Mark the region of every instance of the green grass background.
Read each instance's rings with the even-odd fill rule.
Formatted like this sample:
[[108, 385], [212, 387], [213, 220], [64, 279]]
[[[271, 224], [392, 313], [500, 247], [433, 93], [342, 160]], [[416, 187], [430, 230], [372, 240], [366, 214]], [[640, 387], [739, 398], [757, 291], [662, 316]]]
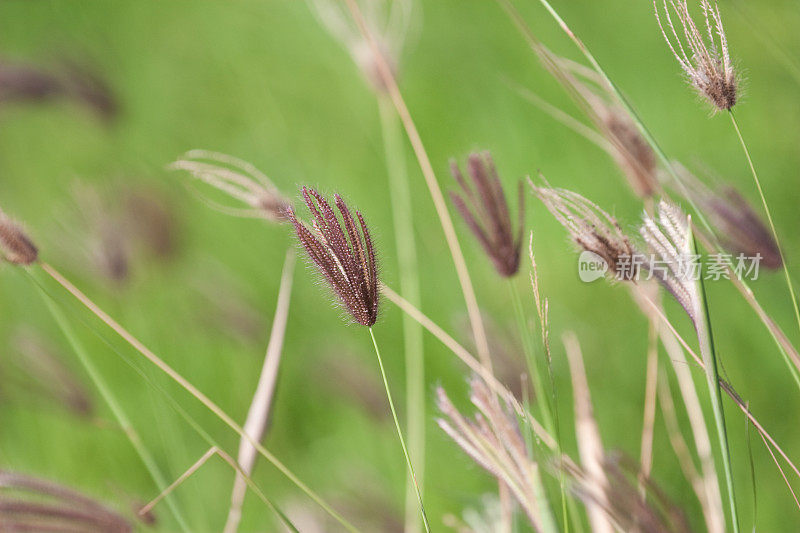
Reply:
[[[378, 242], [384, 281], [398, 286], [390, 205], [375, 99], [345, 52], [323, 31], [303, 1], [211, 1], [113, 2], [61, 0], [0, 1], [0, 56], [44, 65], [64, 56], [89, 61], [108, 79], [122, 106], [119, 118], [107, 125], [74, 103], [5, 104], [0, 107], [0, 206], [25, 223], [43, 254], [150, 347], [242, 422], [258, 377], [276, 297], [284, 251], [292, 243], [287, 229], [215, 213], [191, 196], [165, 165], [190, 148], [207, 148], [243, 157], [265, 171], [282, 190], [295, 197], [299, 183], [342, 193], [365, 213]], [[574, 189], [605, 207], [633, 231], [641, 206], [606, 155], [518, 97], [503, 80], [510, 79], [577, 114], [494, 1], [436, 0], [419, 5], [418, 30], [402, 57], [400, 83], [443, 188], [452, 187], [446, 163], [475, 149], [491, 149], [506, 185], [540, 169], [553, 184]], [[389, 418], [375, 415], [325, 372], [332, 360], [344, 360], [364, 372], [366, 389], [380, 386], [367, 330], [345, 324], [306, 267], [297, 268], [281, 377], [267, 447], [311, 486], [338, 504], [376, 498], [375, 507], [402, 517], [405, 467]], [[543, 290], [550, 300], [559, 406], [568, 451], [575, 453], [568, 370], [559, 340], [563, 330], [575, 330], [582, 342], [597, 417], [606, 446], [638, 457], [643, 402], [647, 324], [622, 287], [578, 281], [575, 255], [562, 230], [531, 196], [525, 228], [533, 230]], [[579, 1], [555, 4], [629, 98], [672, 158], [709, 167], [757, 203], [756, 193], [728, 118], [713, 115], [684, 82], [657, 28], [649, 1]], [[800, 113], [798, 80], [765, 42], [775, 42], [793, 57], [800, 48], [800, 13], [792, 0], [761, 1], [744, 17], [739, 4], [725, 0], [721, 6], [732, 52], [744, 76], [745, 95], [736, 109], [765, 188], [793, 275], [800, 260], [798, 193]], [[158, 492], [99, 397], [95, 419], [87, 421], [23, 397], [4, 395], [0, 400], [0, 466], [62, 481], [124, 509], [132, 499], [149, 500]], [[71, 205], [70, 186], [77, 179], [112, 191], [121, 182], [143, 184], [163, 191], [180, 225], [180, 254], [167, 265], [143, 261], [126, 287], [113, 288], [68, 261], [70, 242], [59, 228], [61, 213]], [[239, 446], [237, 436], [48, 283], [65, 304], [85, 343], [169, 478], [176, 477], [205, 451], [205, 444], [140, 376], [92, 331], [97, 331], [148, 377], [165, 388], [232, 453]], [[715, 337], [725, 372], [762, 422], [793, 458], [800, 457], [799, 396], [769, 335], [728, 283], [708, 284]], [[460, 404], [466, 405], [466, 369], [434, 339], [426, 336], [428, 456], [426, 504], [437, 531], [443, 515], [476, 506], [494, 484], [434, 425], [433, 386], [441, 383]], [[420, 253], [424, 311], [469, 346], [463, 301], [427, 188], [408, 150], [414, 222]], [[8, 336], [20, 323], [34, 326], [61, 349], [65, 362], [89, 384], [31, 283], [14, 267], [0, 266], [0, 353], [11, 358]], [[176, 496], [195, 531], [219, 531], [225, 519], [233, 473], [216, 460], [183, 485]], [[794, 531], [800, 526], [800, 515], [767, 453], [754, 434], [759, 531]], [[496, 326], [498, 344], [516, 344], [507, 291], [461, 223], [456, 223], [482, 308]], [[245, 343], [204, 319], [214, 313], [192, 284], [199, 280], [254, 305], [264, 328], [259, 338]], [[660, 413], [656, 423], [654, 476], [700, 530], [703, 519], [671, 451]], [[396, 397], [403, 398], [404, 382], [399, 310], [385, 301], [376, 330]], [[749, 528], [753, 520], [744, 420], [728, 405], [729, 432], [743, 526]], [[760, 300], [795, 341], [800, 339], [781, 274], [766, 274], [753, 285]], [[539, 37], [554, 50], [577, 59], [574, 48], [537, 2], [525, 1], [519, 6]], [[275, 502], [314, 505], [264, 461], [259, 461], [254, 478]], [[272, 513], [249, 495], [241, 530], [274, 531]], [[161, 505], [158, 530], [173, 531], [177, 526]], [[671, 315], [687, 332], [685, 320], [674, 306]], [[527, 273], [515, 280], [527, 296]]]

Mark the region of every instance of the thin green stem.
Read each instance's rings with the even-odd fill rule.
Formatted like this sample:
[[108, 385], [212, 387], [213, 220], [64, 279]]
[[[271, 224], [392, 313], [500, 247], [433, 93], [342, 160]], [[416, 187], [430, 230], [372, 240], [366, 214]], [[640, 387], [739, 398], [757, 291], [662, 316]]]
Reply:
[[[524, 308], [519, 292], [512, 278], [508, 278], [507, 281], [515, 313], [517, 326], [522, 340], [524, 353], [529, 372], [534, 380], [534, 394], [541, 411], [545, 428], [555, 439], [557, 457], [561, 459], [562, 452], [561, 441], [554, 395], [548, 394], [543, 382], [535, 354], [534, 341], [526, 320]], [[559, 480], [562, 518], [565, 533], [569, 533], [569, 524], [565, 480], [563, 469], [559, 469]], [[549, 507], [541, 513], [546, 517], [545, 523], [554, 524]], [[551, 389], [554, 394], [552, 374], [550, 373]], [[571, 516], [574, 522], [577, 517], [570, 512]], [[550, 369], [549, 363], [545, 362], [546, 366]], [[553, 404], [549, 403], [552, 398]]]
[[[412, 217], [412, 203], [399, 124], [391, 102], [384, 94], [378, 94], [378, 101], [388, 178], [391, 191], [392, 212], [399, 267], [399, 280], [401, 292], [405, 299], [418, 307], [421, 300], [418, 264]], [[420, 324], [404, 313], [402, 321], [406, 370], [406, 401], [409, 447], [410, 452], [415, 458], [420, 492], [424, 493], [425, 449], [425, 380], [423, 330]], [[415, 489], [409, 477], [406, 489], [406, 532], [411, 533], [419, 530]]]
[[[701, 276], [698, 282], [699, 287], [698, 296], [700, 301], [697, 310], [703, 313], [703, 317], [696, 317], [696, 328], [701, 354], [705, 363], [705, 373], [713, 410], [716, 428], [719, 441], [728, 492], [728, 497], [734, 533], [739, 533], [739, 527], [729, 446], [726, 429], [716, 355], [713, 338], [710, 313], [707, 303], [705, 284]], [[696, 241], [694, 241], [695, 255], [698, 252]]]
[[253, 438], [229, 415], [196, 387], [148, 348], [96, 304], [87, 296], [49, 264], [40, 261], [39, 265], [49, 276], [66, 290], [91, 312], [144, 357], [187, 391], [242, 438], [247, 440], [260, 454], [326, 512], [346, 529], [352, 533], [357, 533], [358, 529], [336, 511], [318, 494], [302, 481], [285, 465], [259, 442]]
[[356, 0], [345, 0], [357, 27], [371, 48], [378, 73], [384, 83], [388, 95], [404, 128], [421, 170], [439, 218], [454, 264], [465, 301], [478, 355], [483, 365], [491, 372], [492, 367], [490, 350], [477, 299], [466, 262], [443, 194], [435, 174], [433, 166], [392, 71], [377, 41], [370, 31], [363, 14]]
[[554, 419], [550, 402], [550, 397], [544, 385], [534, 353], [534, 341], [526, 323], [524, 308], [517, 289], [512, 280], [508, 278], [508, 285], [515, 314], [517, 326], [523, 343], [523, 351], [525, 356], [528, 369], [534, 381], [535, 393], [536, 401], [540, 408], [545, 428], [551, 435], [555, 436]]
[[[749, 150], [741, 132], [738, 122], [732, 109], [728, 112], [748, 163], [770, 226], [771, 231], [780, 255], [786, 282], [791, 298], [796, 320], [800, 329], [800, 310], [783, 252], [770, 210], [767, 203], [758, 175], [753, 163]], [[787, 364], [791, 363], [787, 359]]]
[[[167, 481], [119, 402], [95, 365], [64, 314], [52, 299], [39, 285], [35, 283], [49, 311], [105, 402], [109, 407], [114, 417], [133, 447], [159, 490], [164, 491], [167, 486]], [[181, 530], [187, 533], [191, 530], [179, 509], [177, 504], [173, 497], [170, 495], [166, 497], [166, 502]]]
[[421, 494], [414, 471], [410, 456], [401, 429], [392, 397], [384, 367], [380, 353], [372, 327], [368, 327], [376, 354], [382, 378], [391, 412], [394, 422], [399, 440], [404, 454], [409, 471], [410, 476], [413, 482], [419, 505], [420, 511], [426, 532], [430, 533], [431, 530], [425, 510]]
[[[166, 399], [172, 409], [182, 417], [187, 423], [208, 445], [220, 450], [220, 453], [230, 457], [223, 449], [175, 399], [164, 387], [158, 384], [89, 323], [83, 319], [79, 319], [88, 329], [137, 374], [146, 384], [159, 393]], [[230, 464], [236, 471], [244, 476], [248, 485], [259, 498], [278, 515], [279, 519], [292, 531], [298, 531], [288, 518], [263, 492], [247, 474], [242, 471], [238, 464], [234, 461]], [[55, 299], [41, 283], [41, 282], [28, 272], [25, 272], [44, 297], [60, 312]], [[70, 331], [75, 331], [70, 327]]]

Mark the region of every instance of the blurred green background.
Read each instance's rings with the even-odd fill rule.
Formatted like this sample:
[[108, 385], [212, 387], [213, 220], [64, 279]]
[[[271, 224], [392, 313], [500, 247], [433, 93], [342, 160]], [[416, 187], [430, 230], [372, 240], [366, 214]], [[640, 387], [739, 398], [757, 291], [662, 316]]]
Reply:
[[[305, 2], [271, 0], [126, 2], [1, 0], [0, 5], [0, 62], [48, 67], [66, 59], [93, 69], [109, 86], [119, 105], [119, 115], [107, 121], [78, 103], [56, 98], [44, 103], [0, 102], [0, 206], [25, 224], [46, 259], [58, 267], [123, 324], [240, 422], [244, 419], [260, 371], [286, 249], [292, 242], [287, 228], [231, 217], [211, 210], [186, 191], [182, 177], [164, 168], [187, 149], [202, 148], [232, 154], [255, 164], [293, 198], [300, 183], [342, 193], [366, 215], [379, 245], [384, 282], [398, 287], [389, 194], [375, 97], [344, 49], [321, 28]], [[613, 213], [633, 231], [642, 207], [606, 154], [521, 99], [506, 81], [521, 84], [578, 117], [578, 112], [539, 63], [495, 2], [439, 0], [418, 3], [414, 31], [400, 62], [400, 84], [443, 188], [452, 187], [446, 163], [475, 149], [491, 149], [506, 185], [540, 169], [554, 185], [575, 189]], [[345, 324], [307, 268], [298, 264], [275, 411], [265, 445], [307, 483], [355, 520], [371, 510], [391, 522], [402, 519], [405, 467], [385, 405], [367, 331]], [[158, 492], [58, 330], [33, 285], [18, 268], [0, 266], [0, 352], [4, 369], [17, 357], [12, 340], [25, 325], [42, 337], [91, 392], [96, 410], [82, 417], [0, 377], [0, 466], [39, 475], [76, 487], [126, 511]], [[542, 289], [550, 299], [555, 371], [567, 451], [575, 455], [569, 375], [560, 340], [563, 330], [574, 330], [582, 342], [597, 417], [606, 446], [639, 458], [648, 324], [622, 287], [578, 281], [575, 255], [562, 229], [530, 195], [526, 228], [534, 232]], [[758, 205], [756, 192], [728, 118], [711, 113], [684, 83], [656, 25], [650, 1], [579, 1], [555, 5], [630, 99], [670, 156], [717, 174]], [[744, 77], [745, 96], [735, 108], [758, 167], [790, 267], [800, 264], [799, 210], [800, 114], [798, 78], [775, 52], [777, 46], [793, 59], [800, 49], [800, 11], [795, 0], [776, 0], [749, 6], [724, 0], [721, 7], [732, 52]], [[239, 438], [51, 284], [45, 284], [66, 307], [83, 340], [168, 477], [176, 478], [208, 448], [139, 373], [166, 389], [232, 454]], [[768, 333], [728, 283], [709, 286], [716, 342], [725, 373], [767, 429], [794, 459], [800, 446], [800, 398]], [[128, 278], [120, 284], [102, 279], [87, 260], [86, 245], [92, 224], [77, 223], [87, 214], [74, 194], [74, 182], [96, 188], [112, 213], [125, 190], [146, 191], [167, 206], [174, 233], [173, 251], [166, 260], [136, 253]], [[497, 488], [436, 426], [432, 390], [441, 383], [459, 405], [467, 405], [466, 369], [435, 339], [425, 336], [428, 420], [426, 503], [437, 531], [444, 515], [480, 505], [481, 495]], [[440, 226], [411, 149], [407, 150], [425, 313], [470, 347], [463, 301]], [[222, 530], [234, 473], [215, 459], [175, 493], [195, 532]], [[496, 347], [512, 352], [518, 348], [507, 292], [463, 224], [456, 223], [484, 313], [490, 318]], [[764, 446], [752, 435], [758, 497], [758, 531], [794, 531], [800, 527], [800, 515]], [[654, 477], [700, 530], [702, 516], [672, 453], [660, 412], [655, 429]], [[402, 405], [404, 385], [400, 312], [386, 301], [376, 330], [397, 400]], [[729, 428], [743, 527], [753, 524], [746, 430], [740, 411], [728, 407]], [[761, 302], [795, 342], [800, 339], [780, 273], [763, 275], [753, 286]], [[294, 512], [314, 505], [262, 459], [253, 476], [268, 496]], [[518, 3], [537, 35], [556, 52], [578, 59], [575, 49], [536, 1]], [[242, 531], [275, 531], [274, 517], [252, 494], [247, 496]], [[156, 510], [161, 532], [177, 528], [163, 503]], [[531, 313], [526, 268], [517, 279]], [[672, 306], [673, 319], [688, 333], [686, 319]]]

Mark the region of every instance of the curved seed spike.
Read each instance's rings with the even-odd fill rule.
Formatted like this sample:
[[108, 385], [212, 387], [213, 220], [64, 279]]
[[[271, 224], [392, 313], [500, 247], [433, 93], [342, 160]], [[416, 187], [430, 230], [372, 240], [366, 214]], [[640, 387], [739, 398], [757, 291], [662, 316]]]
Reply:
[[516, 237], [502, 186], [490, 152], [470, 153], [467, 162], [467, 171], [475, 188], [475, 192], [466, 181], [456, 163], [451, 162], [451, 172], [461, 190], [462, 195], [454, 191], [450, 192], [451, 200], [465, 222], [491, 260], [497, 271], [502, 277], [511, 277], [518, 271], [522, 242], [521, 238], [524, 213], [524, 197], [520, 189], [518, 214], [519, 220]]
[[310, 187], [302, 187], [302, 196], [314, 219], [312, 224], [315, 231], [310, 230], [304, 223], [297, 219], [295, 212], [291, 209], [286, 212], [294, 227], [296, 235], [309, 257], [334, 292], [344, 308], [358, 324], [370, 327], [377, 321], [379, 299], [376, 257], [372, 240], [363, 217], [359, 211], [354, 211], [359, 222], [357, 226], [349, 207], [338, 194], [334, 196], [334, 203], [341, 215], [341, 222], [330, 204], [320, 193]]

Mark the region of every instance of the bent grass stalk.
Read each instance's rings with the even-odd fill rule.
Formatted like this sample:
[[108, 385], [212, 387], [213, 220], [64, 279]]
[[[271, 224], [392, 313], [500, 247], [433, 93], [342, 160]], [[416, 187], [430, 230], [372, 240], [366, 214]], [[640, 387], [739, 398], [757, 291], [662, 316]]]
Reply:
[[449, 349], [472, 371], [483, 379], [492, 391], [509, 403], [517, 415], [523, 419], [530, 425], [537, 437], [551, 450], [556, 450], [556, 441], [538, 421], [520, 403], [506, 387], [473, 356], [469, 351], [460, 344], [450, 335], [417, 308], [386, 285], [381, 283], [381, 293], [385, 296], [404, 312], [418, 322], [430, 333]]
[[[294, 249], [290, 248], [286, 254], [282, 272], [275, 313], [261, 373], [243, 428], [254, 440], [262, 441], [272, 409], [273, 399], [279, 371], [291, 297], [295, 257]], [[243, 475], [237, 471], [232, 491], [229, 511], [224, 530], [225, 533], [236, 533], [240, 522], [247, 486]], [[250, 475], [257, 459], [256, 451], [245, 439], [241, 439], [237, 461], [245, 475]]]
[[73, 284], [59, 273], [56, 269], [44, 261], [39, 263], [42, 270], [66, 290], [83, 305], [142, 355], [182, 387], [240, 436], [245, 439], [266, 459], [319, 506], [346, 529], [352, 533], [357, 533], [358, 529], [337, 512], [315, 492], [298, 478], [295, 474], [262, 445], [250, 437], [231, 417], [204, 394], [170, 366], [156, 355], [123, 327], [107, 314]]
[[[209, 446], [219, 450], [221, 458], [224, 455], [230, 456], [222, 448], [202, 427], [177, 401], [164, 387], [157, 383], [99, 332], [87, 321], [81, 318], [80, 320], [84, 325], [88, 329], [137, 374], [152, 389], [162, 395], [169, 405]], [[263, 493], [249, 476], [244, 473], [244, 478], [247, 484], [257, 495], [281, 520], [290, 530], [296, 531], [297, 529], [283, 512]], [[33, 283], [52, 301], [56, 303], [55, 299], [34, 276], [29, 276]], [[238, 464], [234, 462], [231, 466], [237, 471], [243, 474]]]
[[761, 200], [774, 239], [780, 255], [786, 282], [792, 302], [796, 320], [800, 329], [800, 310], [795, 292], [783, 251], [773, 220], [770, 209], [769, 208], [757, 172], [755, 168], [747, 145], [743, 137], [736, 116], [731, 108], [728, 112], [732, 123], [745, 155]]
[[424, 506], [420, 490], [409, 453], [403, 436], [390, 390], [379, 348], [375, 338], [373, 329], [370, 325], [369, 330], [379, 366], [382, 379], [399, 441], [401, 445], [418, 500], [420, 512], [426, 532], [430, 533], [430, 527]]
[[[392, 213], [399, 266], [400, 289], [406, 299], [418, 306], [421, 300], [416, 247], [412, 219], [409, 215], [412, 211], [411, 196], [406, 169], [403, 147], [396, 116], [391, 107], [392, 103], [381, 93], [377, 98], [383, 138], [388, 178], [391, 190]], [[424, 495], [425, 449], [425, 379], [423, 333], [421, 326], [405, 313], [402, 322], [406, 369], [407, 397], [406, 401], [409, 449], [416, 461], [416, 471], [420, 490]], [[406, 488], [406, 507], [405, 512], [406, 532], [413, 533], [419, 530], [415, 489], [410, 478]]]
[[269, 500], [240, 466], [229, 454], [216, 445], [212, 445], [205, 453], [167, 488], [162, 491], [159, 495], [139, 510], [139, 514], [143, 515], [149, 512], [164, 498], [169, 496], [172, 492], [205, 464], [208, 460], [214, 456], [218, 456], [236, 472], [237, 476], [241, 476], [244, 481], [257, 495], [261, 500], [277, 513], [284, 523], [292, 532], [299, 533], [299, 531], [293, 523]]
[[378, 71], [408, 137], [423, 174], [443, 230], [451, 254], [466, 303], [469, 318], [479, 357], [483, 365], [491, 371], [491, 359], [488, 341], [470, 276], [444, 197], [427, 153], [389, 65], [374, 37], [368, 28], [358, 4], [355, 0], [345, 0], [356, 24], [372, 50]]
[[[115, 397], [111, 389], [95, 365], [64, 314], [54, 301], [35, 280], [33, 285], [36, 286], [48, 309], [54, 319], [105, 402], [109, 407], [114, 417], [135, 450], [159, 490], [164, 490], [167, 486], [166, 479], [135, 429], [122, 406]], [[167, 498], [167, 505], [182, 531], [187, 533], [191, 530], [173, 497]]]

